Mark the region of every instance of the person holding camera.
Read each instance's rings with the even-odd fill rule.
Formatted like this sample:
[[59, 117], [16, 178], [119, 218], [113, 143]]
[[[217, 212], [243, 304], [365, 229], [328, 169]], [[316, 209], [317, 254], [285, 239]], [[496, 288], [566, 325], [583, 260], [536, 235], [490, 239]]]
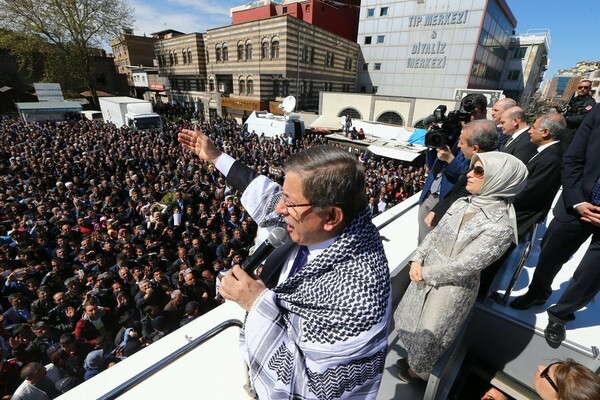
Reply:
[[[429, 172], [419, 199], [419, 209], [418, 213], [419, 231], [418, 241], [420, 244], [431, 230], [431, 228], [425, 221], [426, 218], [439, 201], [445, 197], [451, 190], [461, 173], [467, 169], [469, 163], [459, 151], [456, 143], [449, 143], [441, 148], [435, 149], [435, 160], [430, 152], [427, 156], [427, 165]], [[477, 93], [471, 93], [463, 98], [460, 109], [464, 110], [466, 104], [470, 103], [473, 107], [470, 117], [470, 121], [481, 119], [486, 119], [487, 107], [487, 100], [484, 95]]]
[[513, 156], [497, 151], [472, 155], [466, 188], [472, 195], [457, 200], [450, 208], [437, 226], [417, 248], [411, 260], [409, 275], [411, 282], [394, 315], [400, 340], [408, 354], [407, 359], [398, 360], [399, 373], [398, 377], [409, 384], [426, 380], [441, 355], [449, 348], [475, 302], [480, 282], [480, 272], [503, 254], [512, 242], [517, 242], [517, 230], [515, 212], [510, 200], [524, 189], [528, 172], [524, 164]]

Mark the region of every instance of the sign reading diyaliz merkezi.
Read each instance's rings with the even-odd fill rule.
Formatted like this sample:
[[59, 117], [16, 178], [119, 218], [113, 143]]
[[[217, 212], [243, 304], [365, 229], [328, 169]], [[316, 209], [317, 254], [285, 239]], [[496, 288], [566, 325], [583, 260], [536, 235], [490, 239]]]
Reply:
[[[438, 34], [434, 29], [431, 34], [432, 41], [420, 41], [411, 44], [410, 48], [411, 54], [417, 56], [407, 58], [407, 68], [432, 68], [445, 69], [447, 58], [445, 54], [447, 43], [440, 40], [435, 40]], [[409, 28], [427, 27], [431, 27], [451, 25], [462, 25], [467, 23], [468, 11], [463, 11], [409, 16]]]

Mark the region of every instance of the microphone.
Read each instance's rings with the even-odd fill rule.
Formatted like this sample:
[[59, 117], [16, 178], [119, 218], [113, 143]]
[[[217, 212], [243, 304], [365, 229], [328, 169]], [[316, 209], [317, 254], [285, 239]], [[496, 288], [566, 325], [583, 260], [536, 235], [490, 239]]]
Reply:
[[260, 244], [258, 248], [243, 262], [241, 268], [252, 277], [255, 277], [254, 271], [260, 264], [263, 261], [277, 248], [283, 245], [286, 241], [288, 235], [285, 229], [281, 227], [275, 227], [270, 233], [266, 240]]

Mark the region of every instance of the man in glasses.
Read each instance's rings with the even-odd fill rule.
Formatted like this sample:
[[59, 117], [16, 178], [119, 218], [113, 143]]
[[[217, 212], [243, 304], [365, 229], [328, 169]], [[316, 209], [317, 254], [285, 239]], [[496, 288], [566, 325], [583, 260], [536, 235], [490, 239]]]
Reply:
[[339, 148], [327, 146], [311, 147], [289, 157], [285, 166], [285, 180], [282, 186], [261, 175], [223, 153], [201, 132], [183, 129], [178, 138], [184, 147], [213, 164], [225, 175], [228, 183], [242, 193], [241, 203], [263, 230], [283, 221], [289, 235], [287, 242], [276, 250], [266, 259], [259, 280], [255, 280], [238, 266], [232, 267], [221, 280], [219, 291], [224, 298], [235, 301], [248, 312], [241, 341], [250, 371], [250, 378], [259, 398], [321, 398], [354, 397], [364, 399], [375, 399], [382, 376], [387, 346], [387, 330], [391, 304], [389, 272], [379, 233], [371, 221], [372, 217], [367, 207], [364, 171], [354, 156]]
[[583, 78], [579, 83], [576, 91], [564, 108], [562, 113], [566, 120], [567, 124], [567, 129], [562, 133], [562, 137], [561, 139], [563, 150], [565, 150], [571, 142], [576, 131], [584, 120], [585, 116], [589, 113], [596, 103], [591, 94], [592, 81]]
[[591, 242], [567, 287], [556, 304], [548, 308], [549, 322], [544, 332], [547, 342], [553, 347], [558, 347], [566, 337], [566, 323], [575, 319], [575, 312], [582, 308], [595, 297], [600, 289], [599, 269], [600, 259], [600, 108], [595, 107], [582, 124], [562, 160], [562, 193], [553, 210], [554, 217], [545, 233], [541, 243], [541, 250], [536, 268], [527, 293], [511, 303], [512, 308], [526, 309], [545, 303], [552, 293], [552, 281], [562, 267], [587, 239], [591, 236]]

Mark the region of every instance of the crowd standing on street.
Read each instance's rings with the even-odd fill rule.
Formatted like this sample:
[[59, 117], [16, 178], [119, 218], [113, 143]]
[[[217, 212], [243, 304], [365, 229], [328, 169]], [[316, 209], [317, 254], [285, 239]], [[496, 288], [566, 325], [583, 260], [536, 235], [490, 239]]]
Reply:
[[[219, 272], [243, 262], [254, 242], [258, 226], [238, 200], [238, 195], [213, 166], [177, 145], [177, 132], [193, 124], [185, 121], [165, 127], [162, 131], [134, 131], [95, 121], [80, 121], [29, 123], [7, 119], [0, 123], [0, 381], [2, 396], [48, 387], [51, 376], [56, 390], [47, 393], [50, 398], [78, 384], [219, 305], [218, 290]], [[255, 132], [244, 132], [233, 118], [210, 121], [199, 120], [200, 126], [221, 149], [277, 182], [283, 182], [283, 165], [290, 155], [306, 148], [324, 143], [323, 136], [310, 134], [292, 144], [282, 138], [268, 138]], [[375, 216], [422, 189], [424, 167], [369, 156], [364, 153], [357, 156], [366, 169], [366, 187], [370, 211]], [[59, 373], [44, 367], [53, 364]]]

